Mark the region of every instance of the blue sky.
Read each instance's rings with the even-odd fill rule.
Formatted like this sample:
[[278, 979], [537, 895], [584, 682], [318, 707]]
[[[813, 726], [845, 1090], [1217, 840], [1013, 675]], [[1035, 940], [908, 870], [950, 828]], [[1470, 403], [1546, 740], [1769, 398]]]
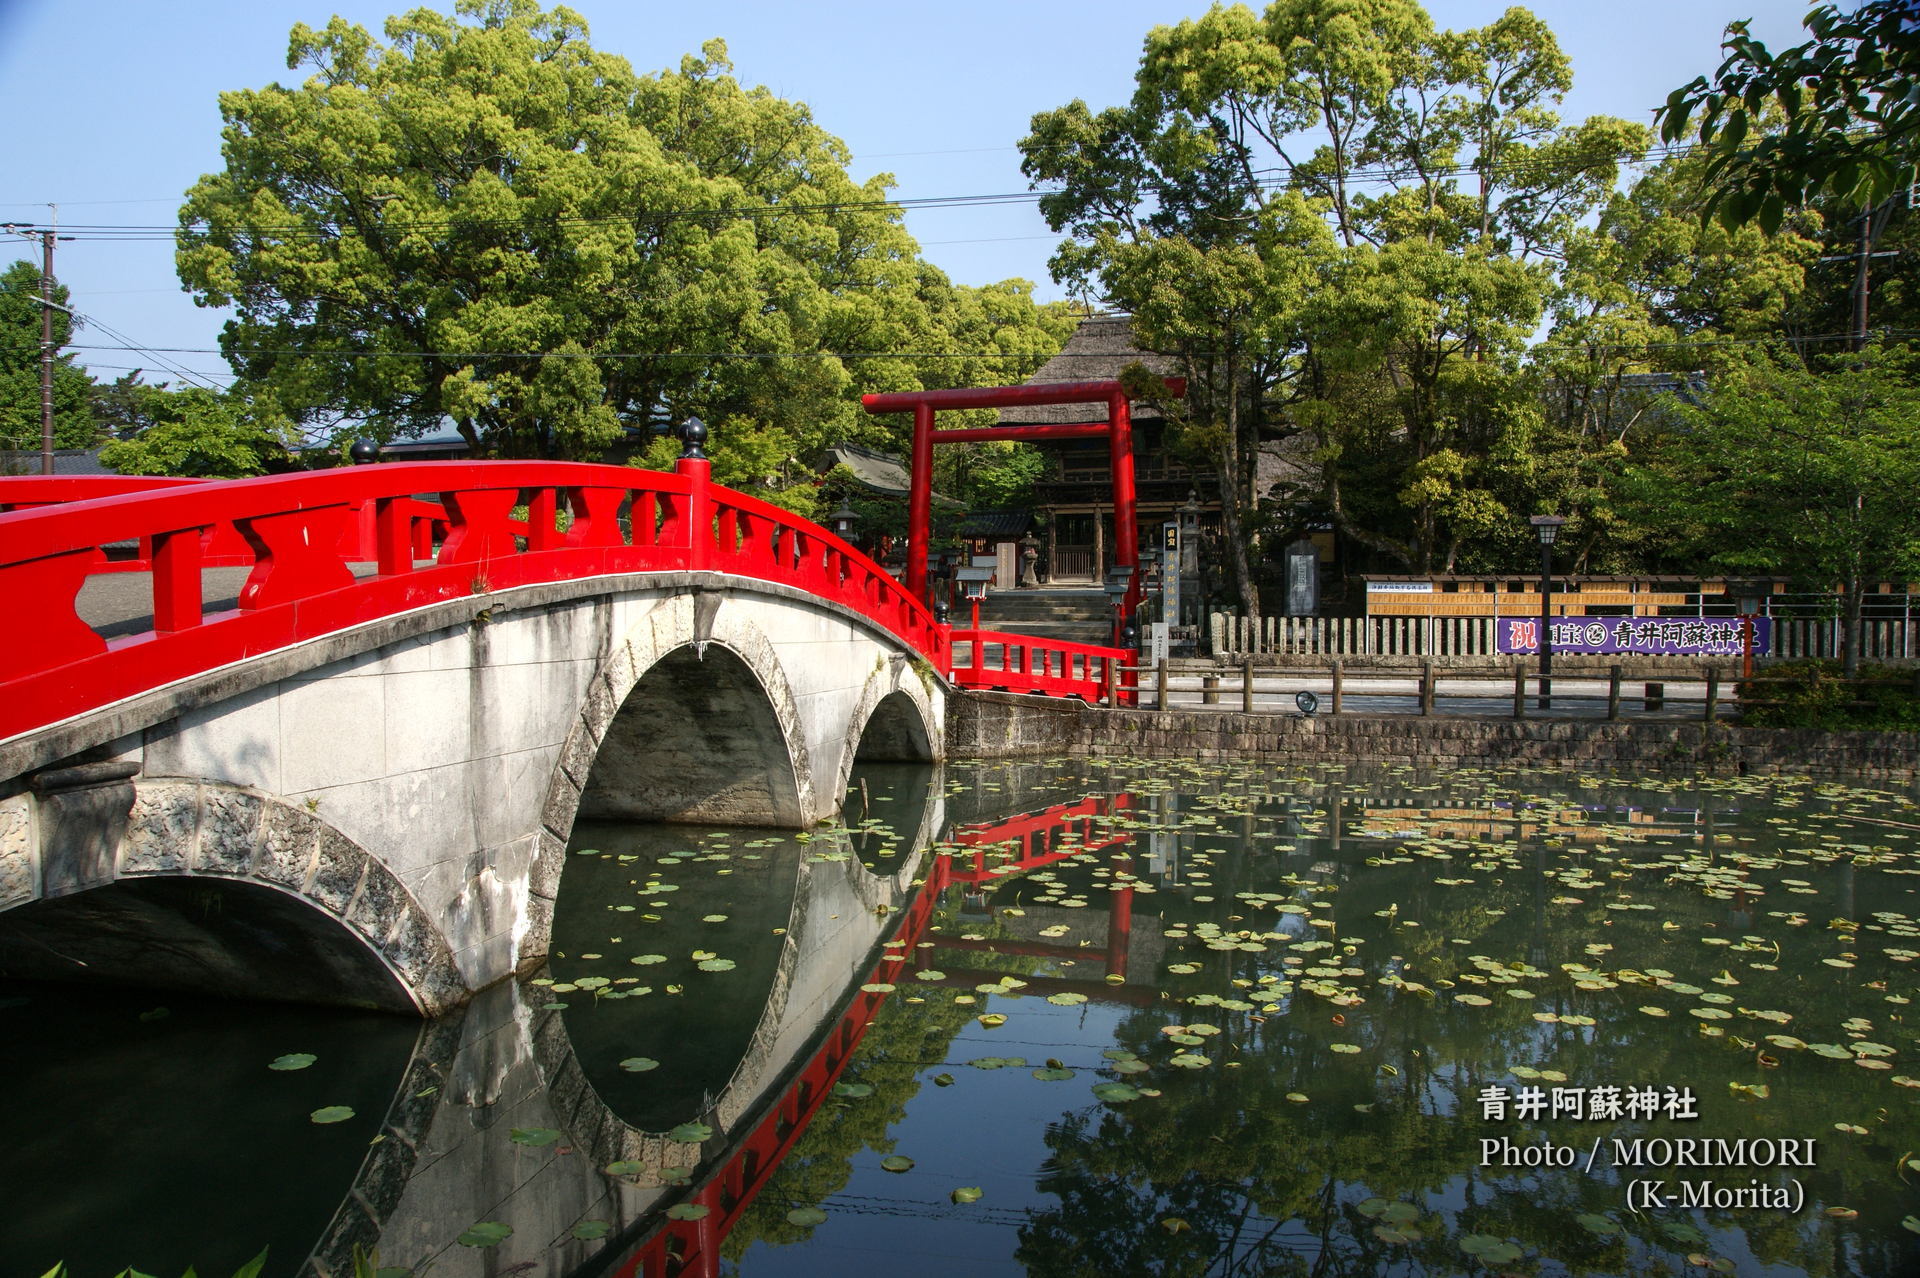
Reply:
[[[739, 79], [809, 103], [821, 124], [849, 143], [856, 178], [891, 171], [901, 197], [1024, 192], [1016, 146], [1032, 114], [1082, 97], [1097, 109], [1127, 98], [1143, 35], [1152, 27], [1205, 12], [1200, 0], [1106, 0], [1099, 5], [987, 0], [970, 5], [830, 0], [816, 5], [728, 0], [681, 4], [577, 0], [596, 47], [624, 55], [642, 72], [669, 66], [713, 36], [726, 39]], [[45, 223], [55, 202], [62, 224], [171, 226], [185, 187], [219, 165], [219, 91], [300, 79], [284, 67], [288, 30], [299, 20], [319, 27], [335, 12], [377, 32], [397, 0], [0, 0], [0, 220]], [[1531, 7], [1549, 22], [1574, 64], [1576, 84], [1561, 113], [1569, 120], [1604, 113], [1645, 121], [1671, 88], [1718, 65], [1722, 28], [1740, 17], [1773, 46], [1803, 39], [1801, 0], [1543, 0]], [[195, 307], [179, 287], [165, 239], [118, 242], [85, 236], [60, 246], [56, 269], [77, 310], [148, 348], [213, 348], [221, 316]], [[1016, 276], [1035, 281], [1043, 298], [1059, 296], [1044, 267], [1056, 241], [1030, 204], [910, 212], [908, 224], [928, 257], [961, 283], [979, 284]], [[1428, 0], [1437, 24], [1457, 29], [1485, 24], [1505, 10], [1506, 0]], [[135, 365], [165, 378], [152, 355], [82, 350], [79, 356], [104, 381]], [[217, 354], [172, 353], [165, 360], [223, 384], [229, 372]], [[38, 256], [37, 246], [7, 240], [16, 257]], [[82, 344], [114, 341], [96, 327], [77, 338]]]

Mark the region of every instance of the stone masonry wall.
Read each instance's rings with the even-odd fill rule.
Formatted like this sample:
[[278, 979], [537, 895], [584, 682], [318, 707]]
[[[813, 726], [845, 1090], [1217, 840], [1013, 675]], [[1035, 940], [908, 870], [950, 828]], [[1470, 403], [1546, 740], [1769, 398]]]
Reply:
[[1203, 759], [1254, 758], [1293, 762], [1369, 761], [1441, 767], [1525, 766], [1566, 769], [1704, 772], [1721, 775], [1785, 773], [1822, 777], [1920, 779], [1920, 733], [1789, 731], [1692, 722], [1624, 722], [1516, 720], [1402, 716], [1245, 714], [1213, 711], [1102, 710], [1069, 701], [984, 693], [955, 693], [948, 702], [949, 757], [1008, 757], [1077, 754], [1133, 754]]

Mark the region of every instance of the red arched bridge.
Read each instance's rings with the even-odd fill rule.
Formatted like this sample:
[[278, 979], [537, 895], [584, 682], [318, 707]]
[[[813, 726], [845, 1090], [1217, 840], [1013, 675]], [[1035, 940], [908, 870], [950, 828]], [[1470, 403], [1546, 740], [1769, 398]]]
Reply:
[[551, 462], [424, 463], [360, 467], [236, 481], [0, 479], [0, 595], [16, 613], [0, 636], [0, 969], [43, 974], [149, 976], [165, 954], [176, 979], [226, 990], [437, 1010], [544, 954], [561, 857], [576, 816], [804, 826], [832, 813], [856, 758], [942, 758], [948, 693], [972, 687], [1112, 701], [1122, 652], [949, 627], [886, 571], [834, 534], [773, 505], [712, 484], [705, 459], [686, 457], [673, 472]]

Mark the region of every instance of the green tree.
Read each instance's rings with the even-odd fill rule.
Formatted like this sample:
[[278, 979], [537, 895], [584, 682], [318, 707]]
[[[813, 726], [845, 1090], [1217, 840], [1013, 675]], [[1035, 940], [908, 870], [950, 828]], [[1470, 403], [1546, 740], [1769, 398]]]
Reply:
[[286, 463], [293, 428], [269, 405], [257, 405], [237, 395], [196, 387], [177, 389], [115, 382], [115, 407], [130, 423], [133, 432], [102, 447], [101, 463], [122, 474], [217, 478], [233, 478], [261, 474]]
[[1753, 222], [1772, 235], [1799, 206], [1822, 201], [1846, 210], [1854, 248], [1851, 331], [1857, 348], [1867, 342], [1872, 255], [1898, 209], [1910, 203], [1910, 192], [1920, 177], [1920, 97], [1913, 88], [1920, 75], [1920, 27], [1911, 0], [1870, 0], [1847, 15], [1831, 4], [1814, 8], [1805, 21], [1814, 39], [1775, 53], [1749, 35], [1747, 22], [1730, 23], [1723, 47], [1728, 54], [1711, 82], [1703, 75], [1672, 92], [1658, 116], [1663, 138], [1685, 139], [1695, 126], [1708, 155], [1702, 217], [1715, 217], [1729, 229]]
[[[40, 362], [43, 332], [42, 271], [27, 260], [17, 260], [0, 275], [0, 449], [38, 452], [43, 442]], [[68, 307], [69, 291], [56, 282], [53, 292], [54, 345], [56, 349], [53, 380], [54, 442], [57, 448], [86, 448], [93, 444], [101, 432], [89, 401], [94, 379], [74, 362], [74, 354], [64, 349], [79, 325]]]
[[[337, 17], [324, 30], [294, 27], [287, 63], [313, 71], [304, 84], [222, 94], [226, 168], [197, 182], [180, 214], [179, 274], [203, 304], [235, 306], [222, 346], [248, 389], [302, 422], [353, 416], [384, 437], [422, 433], [450, 417], [481, 454], [597, 458], [626, 431], [698, 414], [713, 429], [716, 473], [799, 507], [810, 500], [798, 460], [837, 435], [880, 439], [894, 428], [858, 413], [860, 391], [915, 388], [935, 372], [916, 356], [973, 349], [1001, 379], [1019, 379], [1051, 341], [1023, 284], [958, 290], [922, 261], [886, 196], [890, 178], [851, 181], [844, 144], [817, 126], [806, 106], [736, 83], [720, 41], [658, 76], [638, 76], [622, 58], [594, 49], [578, 14], [521, 0], [459, 0], [451, 17], [421, 8], [387, 21], [384, 42]], [[972, 311], [1004, 315], [993, 345], [969, 347]]]
[[[1920, 26], [1910, 0], [1871, 0], [1847, 14], [1831, 3], [1818, 6], [1805, 19], [1815, 39], [1774, 53], [1748, 33], [1748, 22], [1734, 22], [1727, 27], [1726, 58], [1711, 81], [1704, 75], [1675, 90], [1657, 115], [1663, 138], [1672, 141], [1688, 139], [1695, 123], [1710, 156], [1705, 177], [1712, 188], [1703, 210], [1731, 229], [1755, 219], [1771, 234], [1791, 209], [1825, 193], [1852, 207], [1882, 205], [1920, 178], [1920, 101], [1913, 88], [1920, 75]], [[1785, 119], [1776, 127], [1765, 127], [1763, 112], [1775, 106]]]
[[1605, 118], [1563, 128], [1552, 108], [1571, 84], [1568, 62], [1541, 21], [1518, 7], [1477, 31], [1440, 32], [1415, 0], [1278, 0], [1260, 16], [1237, 4], [1149, 34], [1132, 103], [1095, 114], [1080, 102], [1037, 116], [1023, 146], [1028, 177], [1049, 189], [1040, 206], [1055, 227], [1074, 236], [1054, 258], [1055, 276], [1133, 312], [1143, 342], [1181, 357], [1189, 378], [1188, 426], [1221, 471], [1230, 573], [1248, 611], [1259, 611], [1253, 544], [1266, 520], [1254, 480], [1261, 441], [1306, 433], [1319, 476], [1290, 490], [1290, 500], [1327, 511], [1347, 535], [1414, 569], [1451, 569], [1467, 544], [1520, 528], [1537, 495], [1513, 490], [1511, 464], [1540, 428], [1541, 407], [1522, 360], [1567, 241], [1613, 189], [1619, 158], [1645, 147], [1645, 129]]
[[1911, 353], [1875, 350], [1866, 357], [1834, 357], [1823, 370], [1811, 370], [1790, 354], [1762, 354], [1723, 370], [1702, 403], [1675, 407], [1679, 422], [1635, 473], [1653, 518], [1690, 539], [1693, 554], [1734, 572], [1793, 575], [1817, 590], [1838, 588], [1844, 595], [1844, 667], [1849, 676], [1859, 669], [1863, 588], [1881, 578], [1907, 579], [1920, 571], [1920, 394]]

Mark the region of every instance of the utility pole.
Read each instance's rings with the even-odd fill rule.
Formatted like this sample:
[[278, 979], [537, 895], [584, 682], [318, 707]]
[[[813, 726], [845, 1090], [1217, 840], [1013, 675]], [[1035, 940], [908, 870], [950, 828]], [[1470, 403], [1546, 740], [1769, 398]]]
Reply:
[[40, 365], [41, 377], [41, 424], [42, 428], [41, 473], [45, 476], [54, 475], [54, 423], [53, 400], [54, 344], [54, 306], [53, 297], [55, 233], [49, 229], [40, 232], [43, 249], [42, 305], [43, 327]]
[[[1891, 218], [1895, 202], [1902, 197], [1897, 193], [1877, 206], [1870, 204], [1864, 207], [1857, 220], [1860, 226], [1857, 249], [1854, 253], [1824, 256], [1817, 259], [1818, 263], [1849, 262], [1855, 263], [1855, 280], [1851, 291], [1853, 295], [1853, 317], [1850, 345], [1856, 352], [1866, 346], [1869, 332], [1870, 264], [1874, 258], [1899, 256], [1897, 250], [1875, 251], [1875, 246]], [[1907, 195], [1911, 206], [1911, 191]]]
[[54, 413], [53, 390], [55, 362], [54, 310], [61, 309], [53, 299], [55, 243], [59, 238], [56, 228], [40, 228], [9, 223], [1, 229], [24, 238], [39, 238], [44, 253], [40, 299], [43, 319], [40, 361], [41, 473], [48, 476], [54, 474]]

